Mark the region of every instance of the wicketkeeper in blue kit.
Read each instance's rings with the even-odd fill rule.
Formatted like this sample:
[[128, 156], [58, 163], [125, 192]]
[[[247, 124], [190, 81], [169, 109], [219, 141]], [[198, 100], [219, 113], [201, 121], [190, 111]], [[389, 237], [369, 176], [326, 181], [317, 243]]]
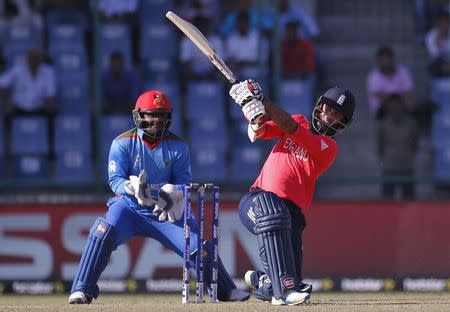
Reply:
[[[100, 216], [91, 227], [72, 287], [69, 304], [88, 304], [99, 295], [98, 280], [105, 268], [113, 250], [135, 236], [151, 237], [181, 257], [183, 252], [183, 197], [182, 186], [191, 182], [190, 156], [187, 144], [168, 130], [171, 121], [172, 109], [166, 94], [156, 90], [144, 92], [139, 98], [132, 113], [136, 127], [120, 135], [113, 140], [110, 151], [108, 170], [110, 187], [116, 195], [107, 201], [108, 210], [104, 218]], [[238, 290], [219, 259], [218, 284], [218, 300], [223, 301], [246, 301], [250, 294], [242, 290]], [[211, 282], [212, 266], [212, 254], [210, 244], [205, 242], [207, 254], [205, 261], [204, 277], [208, 290]], [[197, 230], [194, 219], [191, 225], [192, 229], [191, 242], [192, 266], [195, 266], [195, 254], [197, 250]]]

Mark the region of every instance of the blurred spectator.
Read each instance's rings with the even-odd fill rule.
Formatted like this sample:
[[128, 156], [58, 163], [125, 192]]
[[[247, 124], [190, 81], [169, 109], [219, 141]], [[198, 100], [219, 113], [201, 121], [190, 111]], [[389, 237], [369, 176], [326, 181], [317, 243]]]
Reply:
[[282, 75], [284, 79], [304, 79], [306, 78], [315, 72], [315, 57], [313, 44], [309, 39], [305, 39], [299, 36], [298, 31], [298, 20], [293, 19], [285, 23], [285, 35], [281, 42], [281, 65]]
[[113, 52], [110, 56], [109, 66], [102, 74], [102, 103], [103, 113], [109, 114], [116, 113], [128, 113], [133, 106], [138, 96], [141, 92], [141, 81], [137, 74], [131, 70], [125, 70], [123, 57], [120, 52]]
[[41, 51], [36, 49], [31, 49], [27, 54], [26, 61], [18, 63], [5, 72], [0, 75], [0, 88], [2, 92], [9, 91], [9, 100], [5, 111], [8, 115], [37, 113], [52, 114], [56, 112], [56, 89], [55, 76], [53, 68], [43, 62], [43, 55]]
[[413, 83], [411, 75], [405, 66], [396, 63], [394, 52], [390, 47], [380, 47], [376, 53], [376, 67], [368, 74], [367, 85], [369, 99], [369, 107], [378, 120], [384, 117], [384, 109], [382, 104], [388, 95], [392, 93], [397, 93], [404, 97], [404, 102], [408, 110], [412, 110], [414, 105], [413, 100]]
[[430, 72], [433, 77], [441, 77], [450, 76], [450, 40], [449, 31], [450, 23], [449, 12], [441, 11], [436, 18], [434, 27], [426, 34], [425, 41], [430, 63]]
[[244, 13], [248, 15], [248, 26], [251, 31], [256, 30], [262, 29], [263, 33], [266, 33], [271, 31], [273, 27], [273, 19], [264, 11], [260, 11], [256, 8], [252, 6], [250, 0], [234, 0], [234, 8], [226, 16], [223, 24], [221, 28], [221, 32], [223, 36], [228, 37], [233, 33], [237, 31], [238, 26], [239, 22], [239, 17]]
[[[268, 59], [268, 46], [266, 41], [260, 36], [258, 31], [254, 29], [250, 29], [249, 20], [249, 15], [245, 12], [240, 12], [237, 18], [237, 29], [226, 39], [225, 50], [231, 70], [239, 77], [259, 77], [259, 59], [262, 58], [263, 63], [267, 63]], [[268, 66], [261, 66], [265, 69]]]
[[432, 28], [437, 16], [443, 11], [450, 12], [450, 1], [446, 0], [413, 0], [414, 5], [415, 21], [416, 30], [420, 39], [421, 37], [422, 42], [424, 34], [428, 32]]
[[294, 4], [289, 0], [279, 0], [280, 24], [280, 29], [282, 33], [286, 30], [286, 24], [295, 19], [299, 21], [297, 27], [299, 36], [302, 38], [314, 39], [317, 38], [320, 32], [317, 23], [312, 16], [311, 16], [305, 11], [303, 7], [298, 4]]
[[41, 31], [43, 28], [43, 18], [41, 12], [41, 5], [42, 1], [22, 0], [4, 0], [0, 2], [0, 13], [2, 17], [1, 20], [7, 24], [18, 24], [31, 25], [35, 29]]
[[211, 0], [191, 0], [189, 1], [181, 1], [181, 5], [177, 9], [177, 10], [183, 18], [195, 24], [194, 19], [198, 16], [206, 16], [213, 17], [213, 10], [211, 7]]
[[99, 0], [99, 11], [101, 15], [104, 20], [124, 20], [131, 21], [136, 12], [138, 8], [138, 0]]
[[377, 140], [378, 153], [381, 163], [383, 175], [383, 195], [385, 199], [394, 199], [396, 186], [400, 187], [402, 198], [411, 200], [415, 198], [415, 188], [413, 180], [414, 174], [414, 162], [418, 147], [419, 132], [415, 121], [407, 111], [403, 98], [400, 94], [392, 94], [385, 97], [386, 117], [378, 123]]
[[[217, 76], [218, 72], [214, 66], [209, 60], [187, 37], [183, 36], [181, 43], [180, 59], [185, 80], [202, 80], [213, 79]], [[208, 16], [196, 16], [193, 21], [194, 24], [205, 36], [221, 57], [224, 58], [225, 56], [223, 52], [223, 44], [221, 38], [217, 35], [211, 32], [212, 19]]]

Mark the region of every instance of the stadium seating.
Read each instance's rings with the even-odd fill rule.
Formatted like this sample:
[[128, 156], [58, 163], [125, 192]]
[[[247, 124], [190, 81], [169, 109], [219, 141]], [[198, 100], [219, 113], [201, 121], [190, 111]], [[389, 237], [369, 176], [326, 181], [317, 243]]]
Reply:
[[232, 155], [231, 178], [235, 181], [242, 180], [255, 179], [259, 172], [263, 158], [263, 152], [262, 148], [259, 144], [251, 145], [250, 144], [246, 146], [238, 146], [233, 149]]
[[264, 159], [263, 159], [270, 141], [264, 141], [258, 140], [252, 144], [247, 135], [247, 127], [248, 123], [245, 121], [234, 121], [232, 129], [232, 138], [230, 144], [232, 146], [231, 157], [231, 171], [230, 176], [233, 181], [240, 181], [252, 179], [255, 179], [258, 173]]
[[93, 180], [95, 170], [93, 167], [93, 162], [90, 155], [80, 151], [72, 150], [59, 153], [56, 156], [55, 176], [55, 180], [60, 183], [83, 182], [92, 182]]
[[193, 82], [188, 85], [187, 104], [187, 115], [190, 120], [197, 120], [207, 118], [212, 118], [216, 116], [225, 116], [224, 101], [224, 89], [222, 84], [217, 82]]
[[144, 79], [154, 82], [159, 83], [166, 83], [173, 82], [177, 81], [177, 76], [178, 72], [175, 66], [173, 57], [169, 56], [162, 56], [158, 57], [152, 57], [146, 58], [142, 60], [143, 73]]
[[37, 180], [44, 181], [50, 178], [49, 161], [47, 157], [41, 156], [18, 156], [13, 158], [12, 170], [11, 175], [12, 180], [33, 181]]
[[210, 147], [222, 150], [226, 150], [228, 146], [228, 133], [226, 124], [223, 115], [216, 115], [218, 116], [207, 117], [196, 120], [190, 123], [189, 130], [189, 136], [192, 147], [199, 148]]
[[447, 146], [439, 146], [441, 147], [435, 149], [434, 169], [434, 173], [435, 177], [440, 178], [444, 178], [448, 179], [450, 170], [450, 145], [445, 145]]
[[130, 68], [132, 64], [132, 56], [131, 33], [128, 25], [124, 23], [114, 23], [105, 23], [101, 25], [100, 34], [100, 46], [101, 64], [104, 69], [109, 63], [110, 54], [114, 52], [120, 52], [123, 57], [125, 66]]
[[107, 175], [107, 169], [108, 159], [110, 148], [112, 142], [116, 137], [122, 133], [135, 127], [131, 114], [127, 115], [112, 115], [102, 116], [101, 127], [101, 142], [102, 158], [104, 165], [103, 172]]
[[237, 120], [233, 121], [231, 130], [232, 132], [232, 141], [231, 143], [233, 147], [236, 146], [245, 146], [249, 144], [251, 144], [248, 137], [247, 132], [248, 124], [242, 116], [241, 120]]
[[15, 117], [12, 119], [11, 134], [11, 145], [10, 150], [13, 155], [47, 155], [49, 152], [49, 144], [48, 121], [46, 117]]
[[65, 9], [52, 9], [47, 12], [45, 20], [46, 24], [46, 28], [50, 30], [62, 24], [67, 25], [74, 25], [81, 28], [84, 32], [89, 25], [88, 17], [88, 13], [80, 10], [72, 9], [69, 10]]
[[446, 110], [442, 109], [442, 110], [434, 114], [433, 118], [432, 127], [432, 137], [433, 145], [437, 147], [442, 144], [446, 144], [450, 145], [450, 109]]
[[156, 57], [174, 57], [177, 55], [176, 42], [176, 34], [174, 28], [166, 23], [144, 23], [141, 25], [140, 42], [140, 55], [142, 59], [146, 59]]
[[56, 117], [55, 122], [55, 139], [55, 151], [56, 155], [71, 152], [79, 152], [90, 156], [92, 150], [91, 143], [91, 133], [90, 120], [88, 114], [78, 115], [70, 114], [72, 115], [60, 115]]
[[221, 180], [225, 179], [226, 175], [226, 164], [225, 153], [223, 150], [219, 150], [215, 148], [207, 147], [198, 149], [191, 148], [191, 165], [193, 180], [201, 182], [207, 182]]
[[84, 35], [82, 27], [78, 25], [74, 24], [55, 24], [52, 28], [48, 29], [48, 46], [49, 54], [52, 55], [56, 52], [63, 51], [70, 51], [80, 53], [85, 53]]
[[431, 99], [438, 105], [441, 110], [450, 111], [450, 105], [446, 105], [446, 103], [448, 103], [450, 96], [450, 79], [446, 78], [442, 78], [444, 79], [435, 79], [431, 81], [430, 91], [431, 93]]
[[5, 133], [4, 118], [3, 114], [0, 114], [0, 160], [5, 154]]
[[310, 116], [312, 111], [312, 107], [314, 103], [313, 96], [312, 84], [312, 80], [287, 80], [282, 82], [281, 87], [280, 101], [279, 105], [290, 114], [302, 114], [306, 116]]
[[169, 10], [173, 10], [175, 6], [175, 0], [141, 0], [140, 17], [141, 23], [145, 23], [146, 21], [161, 22], [165, 22], [165, 15], [160, 12], [166, 12]]
[[87, 63], [86, 54], [73, 51], [55, 51], [52, 55], [52, 59], [54, 63], [55, 69], [57, 73], [57, 77], [59, 78], [72, 75], [74, 73], [80, 73], [80, 75], [87, 75]]
[[108, 115], [102, 116], [101, 129], [101, 135], [102, 141], [108, 144], [112, 142], [112, 140], [122, 133], [135, 127], [132, 117], [131, 113], [128, 115], [123, 115], [119, 114], [115, 115]]
[[90, 112], [91, 108], [90, 102], [88, 94], [88, 78], [86, 73], [82, 72], [72, 72], [71, 74], [67, 73], [63, 75], [58, 77], [58, 92], [59, 108], [61, 113], [80, 113], [82, 114]]
[[31, 25], [21, 24], [13, 24], [15, 23], [9, 25], [6, 29], [6, 33], [4, 37], [3, 48], [3, 56], [5, 57], [6, 63], [10, 65], [24, 58], [28, 50], [32, 48], [43, 48], [42, 36], [41, 32], [35, 29]]

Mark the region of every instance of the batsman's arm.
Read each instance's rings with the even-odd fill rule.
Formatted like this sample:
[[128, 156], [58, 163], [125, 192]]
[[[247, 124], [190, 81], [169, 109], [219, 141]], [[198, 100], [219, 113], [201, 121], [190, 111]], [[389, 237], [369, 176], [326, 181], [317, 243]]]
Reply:
[[290, 134], [294, 132], [297, 128], [297, 124], [290, 114], [286, 112], [278, 106], [273, 104], [266, 96], [263, 101], [264, 107], [267, 115], [269, 119], [273, 121], [280, 129], [284, 133]]

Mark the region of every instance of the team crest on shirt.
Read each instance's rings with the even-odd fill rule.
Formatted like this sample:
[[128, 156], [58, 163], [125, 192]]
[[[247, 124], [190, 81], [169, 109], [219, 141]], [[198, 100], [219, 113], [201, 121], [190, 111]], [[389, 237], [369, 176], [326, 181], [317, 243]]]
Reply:
[[294, 154], [296, 158], [301, 159], [299, 160], [307, 161], [309, 157], [307, 150], [302, 147], [301, 147], [289, 138], [286, 138], [286, 140], [283, 146], [283, 148], [287, 149], [290, 152]]

